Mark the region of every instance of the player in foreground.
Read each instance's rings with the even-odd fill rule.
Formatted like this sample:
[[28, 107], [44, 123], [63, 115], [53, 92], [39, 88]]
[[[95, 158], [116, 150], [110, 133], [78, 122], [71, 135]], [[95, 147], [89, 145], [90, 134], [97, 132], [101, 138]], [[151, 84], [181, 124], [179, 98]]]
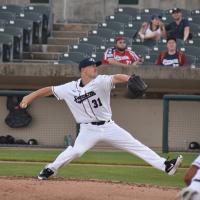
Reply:
[[131, 76], [123, 74], [109, 75], [97, 75], [97, 66], [100, 64], [92, 58], [87, 58], [80, 62], [79, 67], [81, 75], [80, 79], [59, 86], [47, 87], [38, 90], [24, 97], [20, 104], [20, 108], [26, 108], [31, 102], [37, 98], [53, 95], [59, 100], [64, 100], [69, 107], [77, 123], [80, 123], [80, 131], [73, 147], [71, 145], [57, 157], [55, 161], [49, 164], [42, 170], [38, 176], [38, 179], [45, 180], [56, 173], [59, 168], [70, 163], [73, 160], [83, 155], [86, 151], [90, 149], [97, 143], [104, 140], [119, 149], [124, 150], [141, 158], [154, 167], [171, 175], [175, 174], [176, 171], [182, 161], [182, 157], [181, 155], [172, 160], [166, 160], [144, 145], [137, 140], [128, 132], [117, 125], [112, 119], [112, 114], [110, 104], [110, 93], [117, 83], [127, 83], [130, 90], [136, 95], [141, 94], [144, 92], [147, 86], [138, 76], [133, 75]]
[[199, 155], [192, 164], [190, 168], [188, 170], [186, 174], [184, 179], [187, 186], [187, 187], [182, 190], [179, 194], [179, 196], [181, 199], [182, 200], [200, 200], [200, 155]]

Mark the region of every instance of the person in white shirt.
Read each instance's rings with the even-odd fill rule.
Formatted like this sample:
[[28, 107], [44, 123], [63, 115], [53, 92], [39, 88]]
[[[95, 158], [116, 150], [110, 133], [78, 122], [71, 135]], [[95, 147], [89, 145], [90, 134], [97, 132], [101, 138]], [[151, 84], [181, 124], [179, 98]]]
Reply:
[[112, 119], [112, 113], [110, 103], [110, 94], [116, 83], [127, 83], [130, 77], [131, 76], [123, 74], [107, 75], [97, 75], [97, 66], [101, 63], [95, 62], [94, 58], [86, 58], [80, 62], [79, 67], [81, 75], [80, 79], [62, 85], [42, 88], [24, 97], [20, 104], [20, 108], [25, 108], [36, 98], [54, 95], [59, 100], [64, 100], [70, 109], [77, 123], [80, 123], [80, 131], [73, 147], [71, 145], [57, 157], [55, 161], [49, 164], [42, 170], [38, 176], [38, 179], [45, 180], [55, 173], [61, 167], [68, 164], [73, 160], [81, 156], [99, 142], [104, 141], [120, 149], [136, 155], [158, 169], [166, 172], [170, 175], [174, 174], [182, 161], [182, 155], [178, 156], [176, 159], [168, 160], [161, 157], [149, 148], [137, 140], [129, 133], [115, 123]]
[[184, 178], [185, 184], [186, 182], [187, 187], [182, 190], [179, 194], [179, 196], [181, 199], [182, 200], [200, 200], [200, 154], [194, 161], [191, 166], [186, 173], [185, 177]]
[[162, 21], [160, 16], [156, 15], [152, 15], [151, 18], [150, 22], [144, 22], [141, 27], [141, 28], [138, 33], [138, 34], [142, 41], [149, 39], [155, 40], [159, 40], [162, 38], [160, 37], [166, 38], [166, 33], [165, 26]]

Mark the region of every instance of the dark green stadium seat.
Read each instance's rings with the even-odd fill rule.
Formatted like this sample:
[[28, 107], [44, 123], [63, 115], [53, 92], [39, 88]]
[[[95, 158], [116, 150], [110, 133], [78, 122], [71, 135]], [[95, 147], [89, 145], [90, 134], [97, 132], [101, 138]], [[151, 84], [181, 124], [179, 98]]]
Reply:
[[110, 44], [106, 43], [105, 45], [97, 45], [96, 48], [96, 52], [101, 52], [99, 53], [104, 52], [105, 52], [107, 48], [112, 47], [108, 45]]
[[7, 4], [9, 5], [4, 5], [0, 6], [0, 12], [5, 10], [7, 12], [11, 12], [18, 15], [19, 14], [24, 12], [24, 6], [12, 4]]
[[162, 15], [163, 14], [163, 10], [158, 8], [146, 8], [141, 10], [141, 14], [145, 14], [154, 15], [154, 14], [158, 15]]
[[97, 61], [102, 61], [104, 56], [104, 52], [98, 52], [94, 53], [90, 56], [92, 57]]
[[144, 57], [144, 56], [149, 54], [150, 53], [150, 49], [146, 46], [142, 45], [133, 45], [132, 48], [132, 52], [133, 50], [136, 54], [141, 56]]
[[124, 33], [124, 24], [123, 23], [115, 22], [108, 22], [106, 23], [102, 23], [98, 24], [98, 27], [101, 28], [108, 28], [113, 30], [118, 34], [123, 35]]
[[136, 35], [138, 31], [133, 29], [134, 28], [125, 28], [124, 31], [124, 36], [127, 37], [131, 38], [135, 38]]
[[13, 45], [14, 39], [12, 35], [4, 34], [5, 33], [0, 33], [0, 43], [4, 44], [3, 45], [3, 62], [9, 62], [13, 60]]
[[196, 56], [188, 55], [186, 55], [187, 63], [189, 65], [194, 65], [195, 67], [197, 60]]
[[198, 38], [194, 39], [196, 38], [189, 40], [188, 40], [186, 44], [185, 42], [185, 46], [191, 46], [200, 47], [200, 38], [196, 39]]
[[195, 9], [191, 11], [191, 16], [197, 16], [195, 15], [199, 16], [200, 14], [200, 9]]
[[196, 24], [192, 22], [190, 22], [190, 30], [192, 34], [193, 38], [197, 38], [200, 37], [200, 25]]
[[6, 26], [5, 25], [5, 24], [9, 23], [5, 21], [7, 20], [5, 20], [0, 19], [0, 27]]
[[14, 37], [13, 46], [13, 58], [16, 59], [20, 59], [22, 58], [23, 48], [23, 29], [18, 27], [8, 26], [6, 26], [0, 30], [2, 31], [0, 32], [11, 35]]
[[186, 55], [199, 56], [200, 54], [200, 48], [193, 46], [186, 46], [179, 49], [184, 52], [185, 52]]
[[89, 56], [90, 55], [95, 52], [96, 52], [96, 50], [95, 45], [83, 43], [81, 43], [79, 44], [70, 46], [69, 52], [80, 52], [84, 54]]
[[89, 32], [89, 37], [91, 35], [95, 35], [106, 38], [108, 39], [116, 36], [117, 34], [114, 30], [106, 28], [98, 28], [97, 30], [93, 30]]
[[132, 16], [124, 14], [118, 13], [114, 14], [116, 15], [107, 16], [106, 18], [106, 22], [117, 22], [124, 23], [125, 24], [133, 22], [132, 21]]
[[134, 22], [127, 24], [129, 25], [125, 25], [125, 29], [129, 28], [133, 28], [133, 30], [138, 30], [139, 31], [141, 27], [142, 23], [141, 21], [132, 21]]
[[80, 52], [67, 52], [69, 53], [65, 53], [60, 57], [59, 62], [60, 64], [60, 61], [65, 61], [63, 62], [70, 60], [76, 63], [78, 63], [85, 58], [87, 57], [85, 56], [84, 55], [84, 54]]
[[51, 6], [48, 4], [31, 4], [27, 6], [26, 9], [32, 12], [35, 12], [43, 14], [43, 29], [42, 27], [43, 35], [42, 33], [43, 37], [43, 43], [47, 43], [47, 39], [51, 34], [53, 23], [53, 14], [51, 10]]
[[102, 45], [106, 43], [106, 39], [103, 37], [91, 35], [91, 36], [81, 38], [80, 41], [80, 43], [87, 43], [95, 45]]
[[29, 50], [31, 45], [32, 45], [32, 37], [33, 21], [28, 20], [24, 19], [16, 19], [12, 22], [15, 22], [8, 25], [11, 26], [23, 28], [23, 49], [25, 50]]
[[140, 12], [140, 10], [136, 8], [126, 7], [121, 8], [123, 7], [115, 9], [115, 14], [118, 13], [120, 13], [132, 16], [133, 20]]
[[151, 52], [150, 54], [144, 55], [143, 59], [144, 57], [144, 59], [143, 65], [155, 65], [155, 62], [158, 56], [158, 54], [154, 53], [152, 54]]
[[33, 44], [37, 44], [42, 43], [42, 22], [43, 18], [42, 14], [34, 12], [25, 12], [22, 14], [20, 14], [20, 16], [16, 18], [19, 19], [24, 19], [29, 20], [33, 22], [33, 33], [32, 37], [33, 36], [32, 40]]
[[14, 20], [16, 16], [14, 13], [10, 12], [0, 12], [0, 18], [1, 20], [5, 20], [9, 22], [10, 21]]
[[191, 19], [192, 19], [191, 22], [196, 24], [200, 25], [200, 15], [195, 15], [197, 16], [192, 16]]

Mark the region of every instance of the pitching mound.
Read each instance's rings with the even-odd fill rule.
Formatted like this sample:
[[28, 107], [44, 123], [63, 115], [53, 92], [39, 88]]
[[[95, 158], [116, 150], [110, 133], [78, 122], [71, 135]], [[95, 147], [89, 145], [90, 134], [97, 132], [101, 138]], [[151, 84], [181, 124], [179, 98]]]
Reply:
[[34, 179], [28, 179], [16, 178], [12, 179], [6, 178], [0, 178], [0, 196], [2, 200], [39, 200], [174, 200], [178, 190], [176, 189], [168, 189], [143, 185], [132, 185], [116, 183], [112, 183], [92, 181], [79, 181], [59, 180], [55, 180], [41, 181]]

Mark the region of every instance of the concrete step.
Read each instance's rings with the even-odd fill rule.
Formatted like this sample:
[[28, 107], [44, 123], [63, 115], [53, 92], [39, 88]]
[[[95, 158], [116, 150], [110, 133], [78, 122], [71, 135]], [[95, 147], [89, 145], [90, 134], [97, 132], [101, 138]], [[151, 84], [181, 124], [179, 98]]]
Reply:
[[48, 44], [51, 45], [70, 45], [77, 44], [79, 42], [79, 38], [63, 38], [51, 37], [49, 38], [48, 39]]
[[54, 37], [63, 38], [61, 37], [67, 38], [71, 38], [76, 37], [78, 38], [85, 37], [89, 34], [88, 33], [87, 31], [82, 32], [84, 31], [52, 31], [52, 36]]
[[39, 60], [58, 60], [59, 58], [62, 54], [62, 53], [53, 52], [49, 53], [33, 52], [26, 52], [24, 53], [23, 54], [23, 59]]
[[75, 23], [65, 24], [61, 23], [57, 23], [53, 25], [53, 30], [60, 31], [88, 31], [92, 29], [97, 27], [97, 25], [93, 24], [87, 24]]
[[69, 46], [67, 45], [41, 45], [33, 44], [31, 47], [30, 51], [33, 52], [44, 52], [42, 53], [51, 52], [68, 52]]

